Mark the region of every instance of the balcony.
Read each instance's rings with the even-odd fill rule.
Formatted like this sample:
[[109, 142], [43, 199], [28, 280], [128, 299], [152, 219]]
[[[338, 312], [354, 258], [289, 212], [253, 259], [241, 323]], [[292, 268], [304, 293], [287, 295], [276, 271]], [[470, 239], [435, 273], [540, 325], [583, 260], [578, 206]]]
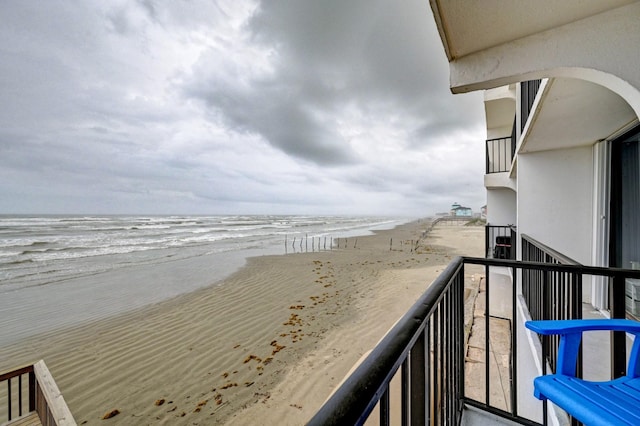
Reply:
[[[486, 140], [486, 175], [510, 172], [515, 155], [517, 141], [516, 126], [517, 119], [514, 119], [510, 136], [490, 139]], [[542, 80], [523, 81], [520, 85], [520, 132], [523, 131], [532, 112], [534, 102], [541, 86]]]
[[489, 224], [485, 225], [485, 252], [486, 258], [508, 259], [515, 260], [516, 258], [516, 244], [517, 232], [516, 227], [512, 225], [500, 226]]
[[511, 172], [514, 160], [516, 143], [515, 134], [513, 130], [511, 136], [486, 140], [486, 173], [484, 178], [485, 188], [509, 188], [516, 191], [515, 181], [511, 176]]
[[[540, 339], [523, 328], [524, 321], [531, 319], [570, 319], [583, 317], [582, 281], [595, 277], [604, 277], [609, 286], [612, 318], [624, 318], [625, 278], [640, 278], [640, 271], [591, 267], [560, 263], [569, 260], [527, 236], [522, 236], [520, 243], [525, 261], [458, 257], [451, 263], [404, 316], [345, 380], [310, 421], [311, 425], [380, 424], [398, 423], [415, 425], [432, 424], [501, 424], [545, 425], [554, 417], [562, 423], [575, 422], [550, 404], [534, 400], [532, 393], [532, 378], [554, 370], [557, 360], [557, 342], [552, 339]], [[503, 268], [510, 271], [512, 289], [508, 297], [509, 310], [506, 314], [499, 312], [491, 302], [493, 290], [491, 268]], [[610, 336], [609, 352], [610, 378], [620, 377], [625, 371], [626, 337], [614, 331]], [[586, 366], [601, 361], [579, 356], [578, 371], [583, 372]], [[477, 271], [485, 272], [484, 287], [476, 282]], [[396, 389], [391, 383], [401, 383]], [[498, 340], [505, 344], [499, 348]]]
[[510, 171], [515, 149], [515, 143], [513, 135], [512, 136], [486, 140], [486, 174], [501, 173]]

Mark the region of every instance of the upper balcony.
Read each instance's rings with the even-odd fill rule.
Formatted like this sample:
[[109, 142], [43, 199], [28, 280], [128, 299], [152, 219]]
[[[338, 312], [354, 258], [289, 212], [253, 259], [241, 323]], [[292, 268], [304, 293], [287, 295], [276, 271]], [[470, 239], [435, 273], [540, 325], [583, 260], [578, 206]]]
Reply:
[[519, 126], [521, 134], [518, 140], [517, 152], [521, 154], [585, 147], [589, 147], [599, 141], [611, 139], [637, 121], [637, 116], [628, 103], [620, 96], [605, 87], [588, 81], [572, 78], [554, 78], [521, 83], [520, 98], [521, 116]]
[[515, 152], [515, 134], [508, 137], [490, 139], [486, 141], [486, 163], [485, 188], [509, 188], [516, 190], [515, 180], [511, 178], [511, 173]]
[[486, 140], [486, 174], [509, 172], [511, 167], [515, 151], [515, 139], [514, 135], [507, 137]]
[[515, 151], [515, 136], [516, 92], [516, 85], [511, 85], [484, 91], [484, 105], [487, 129], [486, 154], [486, 167], [485, 186], [489, 188], [498, 187], [510, 187], [515, 186], [509, 178]]
[[[509, 136], [492, 137], [486, 140], [486, 165], [485, 188], [509, 188], [515, 190], [516, 152], [519, 141], [524, 130], [529, 124], [529, 119], [533, 114], [534, 105], [543, 80], [532, 80], [519, 83], [517, 95], [514, 87], [508, 86], [502, 88], [489, 90], [485, 94], [485, 110], [487, 121], [487, 135], [492, 136], [504, 135], [509, 131]], [[519, 108], [516, 108], [516, 99], [519, 100]]]

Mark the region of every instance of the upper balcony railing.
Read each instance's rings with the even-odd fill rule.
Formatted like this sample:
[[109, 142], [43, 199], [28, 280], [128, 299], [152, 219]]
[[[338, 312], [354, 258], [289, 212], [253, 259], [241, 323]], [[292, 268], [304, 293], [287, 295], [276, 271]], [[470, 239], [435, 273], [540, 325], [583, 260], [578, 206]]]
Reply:
[[[325, 425], [364, 424], [372, 412], [377, 409], [380, 425], [388, 425], [392, 416], [401, 419], [402, 424], [421, 425], [425, 424], [442, 425], [459, 424], [466, 406], [470, 406], [509, 419], [517, 424], [540, 425], [535, 420], [521, 416], [518, 392], [519, 368], [518, 346], [529, 341], [519, 342], [516, 323], [509, 326], [510, 339], [508, 353], [495, 354], [493, 340], [496, 324], [491, 305], [492, 279], [488, 268], [497, 266], [511, 270], [512, 284], [510, 321], [518, 317], [518, 287], [528, 288], [527, 304], [543, 306], [535, 315], [542, 315], [540, 319], [581, 318], [582, 289], [582, 276], [608, 276], [613, 292], [624, 292], [625, 278], [640, 278], [640, 271], [592, 267], [552, 262], [528, 261], [470, 258], [456, 258], [431, 285], [422, 296], [333, 394], [310, 421], [309, 425]], [[480, 265], [485, 267], [486, 292], [480, 295], [484, 312], [465, 309], [465, 295], [472, 284], [470, 279], [465, 280], [466, 265]], [[472, 383], [484, 391], [479, 395], [466, 389], [465, 378], [471, 369], [477, 370], [477, 362], [467, 363], [471, 347], [468, 343], [470, 322], [480, 327], [481, 342], [474, 342], [473, 350], [484, 354], [484, 373]], [[612, 340], [612, 377], [618, 377], [626, 368], [614, 358], [626, 353], [626, 340]], [[401, 380], [398, 412], [393, 412], [390, 402], [391, 381], [397, 374]], [[552, 371], [554, 366], [551, 342], [543, 342], [542, 357], [549, 360]], [[509, 360], [505, 363], [506, 373], [495, 372], [494, 356]], [[547, 420], [546, 402], [540, 402], [539, 417], [545, 425]], [[545, 252], [542, 245], [525, 236], [523, 251], [528, 243]], [[490, 377], [497, 375], [507, 378], [496, 384]], [[612, 317], [618, 317], [621, 310], [615, 307], [611, 311]], [[496, 402], [496, 393], [504, 393], [504, 400]], [[570, 293], [570, 301], [561, 298]], [[543, 375], [547, 364], [543, 362]], [[624, 316], [624, 299], [621, 309]]]
[[541, 84], [541, 78], [536, 80], [525, 81], [520, 83], [520, 99], [521, 123], [520, 130], [523, 130], [530, 115], [534, 101]]
[[516, 145], [516, 120], [514, 115], [514, 118], [511, 135], [507, 137], [488, 139], [486, 142], [486, 174], [505, 172], [510, 170], [515, 155]]
[[486, 174], [503, 172], [507, 172], [510, 170], [513, 159], [514, 138], [511, 136], [507, 137], [486, 140]]
[[[486, 174], [508, 172], [511, 168], [515, 154], [517, 140], [516, 136], [516, 122], [514, 119], [511, 136], [496, 138], [486, 140]], [[534, 102], [541, 85], [542, 79], [526, 81], [520, 83], [520, 131], [524, 130], [524, 128], [531, 114]]]

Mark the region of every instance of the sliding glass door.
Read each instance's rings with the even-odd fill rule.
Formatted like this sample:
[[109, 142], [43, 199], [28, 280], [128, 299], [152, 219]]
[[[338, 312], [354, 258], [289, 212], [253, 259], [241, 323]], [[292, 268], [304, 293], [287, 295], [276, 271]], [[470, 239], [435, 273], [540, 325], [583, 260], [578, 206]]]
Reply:
[[[640, 127], [636, 128], [611, 143], [611, 203], [610, 260], [611, 266], [628, 269], [640, 269], [640, 149], [639, 145], [640, 135]], [[626, 297], [626, 310], [632, 314], [640, 316], [640, 280], [627, 280]]]

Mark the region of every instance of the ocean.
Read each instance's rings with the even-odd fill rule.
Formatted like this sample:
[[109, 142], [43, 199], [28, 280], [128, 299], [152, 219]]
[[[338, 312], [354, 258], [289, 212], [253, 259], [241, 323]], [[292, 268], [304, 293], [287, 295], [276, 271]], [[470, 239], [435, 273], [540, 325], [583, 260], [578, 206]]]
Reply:
[[256, 216], [0, 216], [0, 346], [32, 335], [107, 317], [151, 304], [216, 283], [237, 270], [252, 256], [331, 250], [334, 239], [366, 234], [375, 229], [388, 229], [407, 221], [396, 218], [320, 216]]

